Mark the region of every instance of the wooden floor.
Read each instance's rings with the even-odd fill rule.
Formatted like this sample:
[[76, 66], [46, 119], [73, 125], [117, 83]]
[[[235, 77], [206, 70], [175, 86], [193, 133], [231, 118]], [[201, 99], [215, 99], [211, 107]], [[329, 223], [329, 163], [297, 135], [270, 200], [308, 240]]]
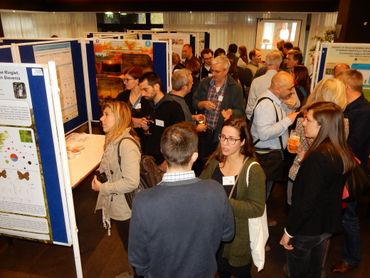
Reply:
[[[84, 277], [101, 278], [110, 278], [128, 270], [127, 256], [117, 235], [117, 232], [113, 226], [112, 236], [108, 237], [102, 226], [100, 213], [94, 214], [94, 207], [97, 194], [90, 189], [91, 176], [73, 190], [76, 213], [77, 225], [79, 229], [79, 240]], [[45, 244], [25, 240], [4, 238], [0, 238], [0, 278], [23, 278], [56, 277], [67, 278], [76, 276], [72, 248]], [[285, 262], [285, 256], [283, 248], [278, 245], [286, 219], [285, 194], [283, 185], [276, 185], [268, 205], [268, 212], [271, 217], [278, 220], [278, 226], [271, 228], [269, 244], [272, 249], [266, 255], [265, 269], [258, 274], [253, 268], [253, 277], [284, 277], [282, 269]], [[363, 260], [358, 268], [347, 274], [343, 275], [333, 274], [327, 271], [327, 277], [351, 278], [370, 277], [370, 231], [369, 214], [366, 209], [370, 199], [367, 195], [361, 202], [360, 207]], [[341, 259], [341, 246], [342, 236], [338, 235], [332, 239], [327, 263], [328, 267]]]

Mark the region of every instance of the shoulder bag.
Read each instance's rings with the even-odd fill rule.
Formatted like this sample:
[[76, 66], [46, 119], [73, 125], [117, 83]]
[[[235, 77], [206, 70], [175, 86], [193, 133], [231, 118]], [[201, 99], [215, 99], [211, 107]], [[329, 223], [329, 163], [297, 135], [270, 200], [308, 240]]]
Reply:
[[[267, 242], [269, 236], [267, 219], [266, 208], [266, 204], [262, 216], [254, 218], [249, 218], [248, 221], [249, 234], [250, 240], [250, 244], [252, 259], [254, 264], [257, 268], [258, 272], [264, 268], [265, 258], [265, 246]], [[256, 162], [252, 162], [248, 167], [246, 173], [246, 184], [248, 188], [249, 182], [249, 172], [252, 165], [259, 164]], [[238, 175], [237, 179], [230, 193], [229, 198], [230, 200], [233, 193], [239, 177], [241, 175]]]

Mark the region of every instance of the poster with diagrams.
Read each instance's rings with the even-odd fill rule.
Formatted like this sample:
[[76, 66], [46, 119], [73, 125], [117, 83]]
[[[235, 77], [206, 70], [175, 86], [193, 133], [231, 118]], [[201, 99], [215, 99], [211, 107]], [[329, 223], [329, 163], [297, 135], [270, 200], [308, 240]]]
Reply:
[[34, 54], [35, 58], [35, 62], [41, 64], [46, 64], [50, 61], [54, 61], [56, 63], [58, 78], [58, 84], [60, 92], [60, 100], [62, 108], [62, 114], [64, 123], [69, 121], [74, 118], [78, 117], [78, 108], [75, 84], [73, 64], [70, 42], [61, 42], [63, 43], [58, 43], [37, 45], [33, 46]]
[[[43, 170], [40, 161], [39, 151], [34, 130], [33, 108], [31, 99], [30, 88], [26, 68], [17, 68], [13, 66], [5, 66], [3, 63], [0, 72], [0, 234], [5, 234], [42, 240], [51, 240], [51, 235], [49, 225], [49, 218], [45, 193], [45, 187], [42, 174]], [[37, 76], [44, 74], [41, 68], [36, 68], [31, 72]]]
[[370, 44], [346, 43], [323, 43], [322, 47], [319, 65], [318, 81], [325, 78], [333, 77], [334, 69], [335, 65], [341, 63], [345, 63], [349, 65], [351, 69], [355, 69], [361, 72], [364, 78], [363, 89], [364, 96], [370, 101]]

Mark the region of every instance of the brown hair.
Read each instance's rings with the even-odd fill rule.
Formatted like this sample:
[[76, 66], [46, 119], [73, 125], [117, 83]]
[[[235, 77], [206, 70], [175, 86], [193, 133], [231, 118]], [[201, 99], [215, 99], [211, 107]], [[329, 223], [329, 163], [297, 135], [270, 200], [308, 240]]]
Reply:
[[198, 142], [198, 137], [195, 128], [193, 124], [188, 122], [182, 122], [173, 125], [165, 129], [164, 133], [162, 135], [160, 145], [161, 151], [165, 159], [170, 166], [185, 166], [189, 163], [193, 153], [197, 152]]
[[302, 65], [297, 65], [293, 67], [293, 71], [295, 80], [297, 86], [302, 86], [305, 90], [308, 96], [310, 92], [310, 86], [311, 82], [308, 70], [306, 66]]
[[292, 49], [288, 51], [287, 55], [291, 55], [296, 62], [300, 65], [303, 63], [303, 57], [302, 52], [299, 52], [301, 51], [294, 49]]
[[139, 83], [141, 83], [147, 80], [149, 86], [154, 86], [155, 84], [159, 84], [160, 87], [161, 85], [161, 81], [159, 76], [154, 72], [145, 72], [139, 79]]
[[[240, 139], [241, 143], [244, 139], [245, 141], [244, 145], [242, 145], [240, 150], [241, 154], [242, 154], [247, 157], [255, 157], [255, 149], [253, 144], [253, 140], [247, 124], [245, 119], [243, 118], [231, 118], [223, 123], [222, 128], [226, 126], [229, 126], [234, 128], [239, 131]], [[217, 148], [213, 154], [211, 156], [207, 162], [207, 166], [209, 162], [209, 161], [213, 159], [213, 158], [220, 162], [224, 162], [226, 158], [222, 153], [220, 143], [219, 143]]]
[[123, 72], [125, 73], [123, 74], [127, 74], [129, 75], [136, 80], [140, 78], [143, 74], [143, 72], [142, 68], [137, 66], [132, 66], [134, 67], [129, 68]]
[[343, 174], [348, 172], [356, 166], [352, 155], [347, 143], [345, 133], [343, 113], [341, 107], [331, 102], [317, 102], [310, 105], [306, 111], [313, 110], [313, 118], [317, 121], [320, 126], [320, 129], [312, 144], [306, 153], [304, 159], [306, 159], [310, 154], [316, 150], [319, 150], [324, 153], [327, 153], [332, 156], [339, 155], [343, 163]]

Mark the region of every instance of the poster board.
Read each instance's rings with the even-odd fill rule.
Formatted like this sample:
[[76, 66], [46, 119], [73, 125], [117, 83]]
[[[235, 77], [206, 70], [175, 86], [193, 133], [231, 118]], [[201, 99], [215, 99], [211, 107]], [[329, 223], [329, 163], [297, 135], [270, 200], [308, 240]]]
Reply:
[[8, 46], [0, 46], [0, 62], [5, 63], [9, 63], [13, 62], [12, 52], [10, 47]]
[[86, 94], [86, 88], [84, 80], [83, 60], [80, 41], [76, 40], [59, 40], [61, 41], [27, 43], [17, 44], [17, 46], [20, 58], [20, 62], [25, 63], [46, 63], [52, 60], [56, 62], [57, 66], [59, 87], [61, 91], [61, 99], [63, 114], [64, 129], [66, 134], [70, 132], [89, 121], [88, 120]]
[[189, 34], [179, 33], [153, 33], [151, 37], [152, 40], [159, 41], [170, 41], [172, 45], [172, 51], [176, 53], [181, 57], [182, 57], [182, 49], [185, 44], [190, 44], [190, 38]]
[[106, 87], [105, 91], [114, 89], [112, 97], [116, 94], [120, 88], [120, 81], [123, 87], [123, 81], [121, 77], [124, 70], [134, 65], [142, 66], [146, 70], [152, 70], [159, 75], [162, 83], [162, 91], [167, 92], [169, 87], [168, 66], [169, 62], [168, 51], [168, 42], [160, 41], [138, 40], [124, 40], [102, 39], [89, 39], [86, 45], [87, 60], [89, 76], [91, 106], [92, 110], [92, 119], [98, 122], [100, 117], [99, 94], [99, 82], [104, 82]]
[[137, 33], [133, 32], [129, 33], [121, 32], [89, 32], [87, 33], [86, 34], [86, 38], [91, 38], [110, 39], [139, 39], [139, 37]]
[[364, 79], [363, 90], [364, 95], [370, 102], [370, 44], [346, 43], [323, 43], [321, 46], [320, 56], [318, 62], [318, 68], [316, 76], [315, 85], [322, 79], [326, 78], [333, 77], [334, 69], [334, 65], [341, 63], [345, 63], [349, 65], [353, 69], [359, 70], [362, 74]]
[[0, 167], [2, 175], [0, 179], [0, 217], [2, 218], [0, 232], [2, 234], [64, 245], [71, 245], [70, 224], [67, 209], [67, 203], [64, 191], [65, 180], [60, 162], [60, 155], [59, 140], [54, 120], [48, 70], [46, 66], [35, 65], [1, 64], [0, 77], [0, 96], [1, 100], [0, 109], [0, 144], [1, 152]]

